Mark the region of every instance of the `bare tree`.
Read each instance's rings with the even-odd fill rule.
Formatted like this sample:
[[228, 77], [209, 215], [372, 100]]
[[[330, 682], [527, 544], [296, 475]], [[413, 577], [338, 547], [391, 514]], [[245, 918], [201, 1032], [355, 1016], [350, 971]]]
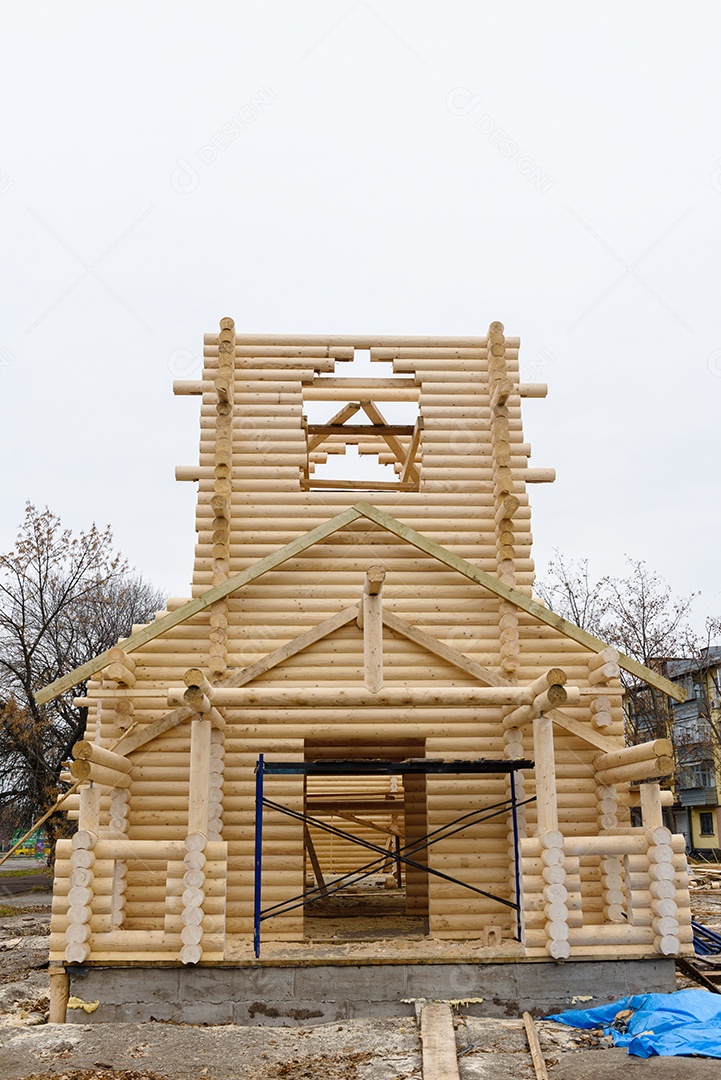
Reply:
[[75, 536], [61, 526], [60, 519], [47, 509], [40, 511], [28, 503], [14, 549], [0, 557], [0, 810], [20, 826], [27, 825], [51, 805], [62, 787], [58, 776], [72, 746], [84, 733], [88, 710], [74, 707], [72, 698], [85, 694], [85, 682], [41, 707], [34, 700], [35, 691], [115, 644], [120, 637], [129, 635], [133, 623], [148, 621], [164, 603], [163, 595], [137, 575], [131, 574], [125, 560], [114, 551], [111, 529], [99, 530], [95, 525]]
[[[590, 577], [587, 559], [577, 564], [557, 552], [549, 565], [548, 578], [537, 585], [537, 592], [549, 607], [645, 666], [663, 673], [670, 658], [689, 658], [699, 654], [700, 642], [688, 624], [689, 612], [696, 594], [680, 599], [674, 598], [668, 584], [642, 560], [627, 558], [629, 570], [625, 577], [617, 579], [607, 576], [594, 581]], [[626, 694], [627, 739], [631, 743], [659, 737], [672, 737], [673, 714], [668, 697], [622, 670], [621, 675]]]

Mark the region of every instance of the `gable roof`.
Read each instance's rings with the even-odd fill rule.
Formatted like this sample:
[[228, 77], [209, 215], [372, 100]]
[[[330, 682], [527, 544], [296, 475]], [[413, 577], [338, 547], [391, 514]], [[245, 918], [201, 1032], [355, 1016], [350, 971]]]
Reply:
[[[122, 642], [122, 648], [129, 653], [272, 570], [361, 517], [373, 522], [487, 590], [505, 600], [593, 652], [597, 652], [607, 647], [604, 642], [524, 594], [367, 502], [360, 502], [299, 537], [247, 568], [140, 630]], [[80, 683], [108, 665], [110, 659], [107, 650], [35, 693], [37, 704], [44, 704]], [[679, 686], [624, 654], [619, 654], [619, 665], [633, 675], [678, 701], [685, 701], [685, 691]]]

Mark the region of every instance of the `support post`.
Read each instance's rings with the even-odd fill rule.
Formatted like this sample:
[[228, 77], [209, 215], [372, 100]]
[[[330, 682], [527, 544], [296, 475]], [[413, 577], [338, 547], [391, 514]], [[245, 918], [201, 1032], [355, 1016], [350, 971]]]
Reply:
[[208, 832], [210, 786], [210, 752], [212, 724], [210, 720], [198, 718], [192, 721], [191, 728], [188, 827], [188, 835], [199, 833], [207, 838]]
[[639, 788], [643, 829], [649, 829], [663, 826], [663, 822], [660, 783], [642, 783]]
[[518, 941], [522, 941], [522, 912], [519, 837], [515, 778], [515, 771], [510, 771], [509, 776], [510, 784], [514, 850], [515, 901], [517, 906], [516, 915], [516, 936]]
[[367, 570], [363, 593], [363, 620], [365, 688], [374, 694], [383, 688], [383, 647], [382, 588], [386, 570], [380, 566], [371, 566]]
[[260, 753], [256, 767], [256, 792], [255, 825], [254, 881], [254, 954], [257, 960], [260, 954], [261, 889], [262, 861], [263, 796], [264, 766], [264, 755]]
[[50, 993], [49, 1018], [49, 1023], [66, 1024], [67, 1003], [69, 996], [69, 978], [66, 968], [62, 966], [52, 966], [48, 968]]
[[533, 720], [534, 755], [535, 761], [538, 834], [542, 835], [546, 831], [558, 829], [558, 819], [554, 750], [552, 719], [543, 714]]

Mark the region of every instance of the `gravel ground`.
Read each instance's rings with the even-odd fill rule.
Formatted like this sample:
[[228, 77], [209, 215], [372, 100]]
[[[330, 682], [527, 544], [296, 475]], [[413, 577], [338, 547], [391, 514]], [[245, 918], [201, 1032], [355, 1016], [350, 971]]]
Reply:
[[[50, 895], [34, 875], [27, 879], [32, 892], [17, 892], [17, 874], [10, 889], [5, 888], [0, 870], [0, 1079], [10, 1080], [240, 1080], [422, 1080], [420, 1037], [415, 1022], [408, 1018], [356, 1020], [304, 1028], [208, 1027], [162, 1023], [134, 1024], [48, 1025], [47, 947]], [[673, 1058], [636, 1059], [612, 1047], [609, 1039], [540, 1020], [537, 1028], [551, 1080], [618, 1080], [619, 1070], [640, 1070], [651, 1080], [720, 1080], [721, 1062], [707, 1059]], [[522, 1021], [457, 1017], [456, 1036], [461, 1080], [534, 1080], [535, 1075]], [[721, 891], [697, 893], [693, 902], [698, 919], [721, 930]], [[692, 984], [681, 978], [679, 986]]]

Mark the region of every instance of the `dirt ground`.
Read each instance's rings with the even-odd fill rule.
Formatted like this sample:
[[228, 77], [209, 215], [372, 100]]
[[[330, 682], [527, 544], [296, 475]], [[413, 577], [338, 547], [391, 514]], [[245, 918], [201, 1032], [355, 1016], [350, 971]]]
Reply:
[[[49, 876], [37, 873], [37, 865], [11, 860], [11, 875], [0, 873], [0, 1079], [7, 1080], [247, 1080], [418, 1080], [422, 1079], [421, 1046], [417, 1025], [410, 1017], [356, 1020], [304, 1028], [208, 1027], [163, 1023], [134, 1024], [48, 1025], [47, 939], [50, 907]], [[651, 1080], [720, 1080], [721, 1062], [707, 1059], [673, 1058], [638, 1059], [612, 1047], [610, 1039], [540, 1020], [537, 1026], [551, 1080], [617, 1080], [619, 1070], [631, 1070]], [[535, 1075], [522, 1021], [457, 1017], [455, 1021], [460, 1080], [534, 1080]], [[721, 930], [721, 889], [694, 894], [696, 918]], [[694, 984], [679, 978], [678, 987]]]

